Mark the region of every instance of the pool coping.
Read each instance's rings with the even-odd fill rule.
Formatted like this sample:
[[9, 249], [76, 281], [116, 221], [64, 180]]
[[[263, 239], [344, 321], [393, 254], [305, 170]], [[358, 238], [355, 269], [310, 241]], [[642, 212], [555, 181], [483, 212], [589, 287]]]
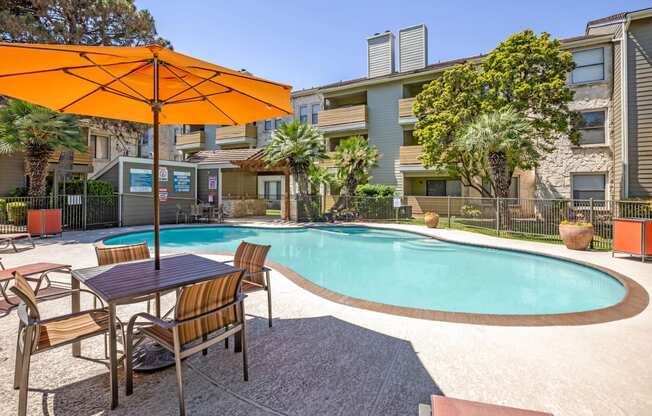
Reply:
[[[199, 227], [242, 227], [267, 229], [284, 228], [300, 229], [305, 228], [336, 227], [361, 227], [406, 232], [450, 243], [530, 254], [573, 263], [599, 270], [620, 282], [626, 290], [625, 296], [616, 304], [603, 308], [587, 311], [552, 314], [519, 315], [507, 314], [487, 314], [463, 312], [452, 312], [392, 305], [348, 296], [333, 291], [316, 284], [285, 265], [269, 260], [265, 263], [280, 273], [303, 289], [328, 300], [341, 304], [367, 310], [412, 318], [455, 323], [498, 326], [576, 326], [610, 322], [630, 318], [639, 314], [649, 305], [649, 296], [646, 290], [634, 280], [618, 272], [596, 264], [581, 260], [519, 248], [501, 247], [483, 243], [478, 244], [458, 241], [414, 230], [409, 230], [365, 224], [330, 224], [322, 224], [276, 226], [225, 224], [210, 224], [187, 227], [162, 227], [162, 229], [194, 228]], [[95, 241], [96, 245], [103, 246], [103, 240], [137, 232], [152, 231], [147, 229], [139, 231], [129, 231], [102, 237]], [[234, 256], [232, 252], [214, 251], [196, 251], [193, 253]]]

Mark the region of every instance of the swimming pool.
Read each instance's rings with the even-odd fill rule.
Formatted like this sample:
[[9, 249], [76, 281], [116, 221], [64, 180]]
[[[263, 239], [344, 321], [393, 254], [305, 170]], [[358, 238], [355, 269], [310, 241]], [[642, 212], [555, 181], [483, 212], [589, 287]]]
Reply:
[[[161, 230], [161, 245], [164, 251], [203, 252], [214, 250], [234, 252], [240, 241], [272, 245], [269, 258], [290, 268], [317, 285], [346, 296], [389, 305], [449, 312], [516, 315], [536, 315], [588, 311], [608, 307], [621, 301], [627, 292], [623, 284], [608, 274], [594, 268], [563, 260], [519, 252], [446, 242], [407, 232], [361, 227], [268, 228], [221, 226], [215, 227], [178, 228]], [[126, 244], [146, 241], [153, 245], [153, 233], [149, 231], [126, 234], [103, 240], [106, 245]]]

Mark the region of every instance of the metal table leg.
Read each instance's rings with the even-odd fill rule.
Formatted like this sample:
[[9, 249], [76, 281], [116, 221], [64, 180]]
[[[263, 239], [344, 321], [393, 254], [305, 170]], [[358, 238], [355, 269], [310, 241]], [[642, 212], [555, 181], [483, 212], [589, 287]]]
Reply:
[[111, 398], [111, 409], [115, 409], [118, 405], [118, 381], [117, 368], [118, 364], [117, 351], [117, 338], [116, 327], [117, 323], [116, 316], [116, 309], [115, 304], [111, 303], [108, 305], [109, 317], [109, 358], [110, 362], [109, 364], [110, 376]]
[[[78, 280], [73, 277], [71, 279], [71, 287], [72, 291], [71, 298], [71, 312], [75, 313], [80, 311], [80, 294], [79, 290], [80, 288], [80, 284]], [[81, 357], [81, 342], [78, 341], [72, 344], [72, 353], [73, 357]]]

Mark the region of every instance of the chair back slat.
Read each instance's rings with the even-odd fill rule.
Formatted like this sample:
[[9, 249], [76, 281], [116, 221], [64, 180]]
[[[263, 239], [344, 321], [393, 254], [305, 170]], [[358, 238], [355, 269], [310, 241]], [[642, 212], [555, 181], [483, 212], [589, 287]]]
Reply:
[[15, 282], [14, 285], [10, 289], [20, 300], [26, 304], [29, 316], [34, 319], [40, 319], [40, 313], [37, 306], [37, 297], [35, 292], [29, 284], [27, 280], [23, 275], [16, 271], [13, 274]]
[[234, 258], [234, 266], [246, 270], [248, 275], [246, 279], [258, 284], [264, 284], [264, 275], [263, 270], [266, 258], [271, 246], [267, 245], [259, 245], [242, 241], [236, 251]]
[[141, 243], [114, 247], [96, 247], [96, 254], [99, 267], [100, 266], [139, 260], [150, 259], [150, 252], [146, 242]]
[[[243, 272], [239, 271], [222, 277], [182, 288], [175, 310], [175, 320], [180, 321], [193, 318], [234, 301], [238, 297]], [[238, 318], [234, 306], [196, 320], [180, 324], [179, 329], [180, 344], [184, 345], [203, 336], [236, 322]]]

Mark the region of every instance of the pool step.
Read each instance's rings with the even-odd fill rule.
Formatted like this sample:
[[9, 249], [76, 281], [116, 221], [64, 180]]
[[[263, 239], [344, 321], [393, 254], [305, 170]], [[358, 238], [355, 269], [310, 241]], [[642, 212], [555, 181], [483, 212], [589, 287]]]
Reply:
[[446, 245], [439, 241], [435, 240], [410, 240], [412, 241], [400, 242], [401, 246], [408, 249], [427, 252], [448, 252], [455, 251], [450, 246]]

